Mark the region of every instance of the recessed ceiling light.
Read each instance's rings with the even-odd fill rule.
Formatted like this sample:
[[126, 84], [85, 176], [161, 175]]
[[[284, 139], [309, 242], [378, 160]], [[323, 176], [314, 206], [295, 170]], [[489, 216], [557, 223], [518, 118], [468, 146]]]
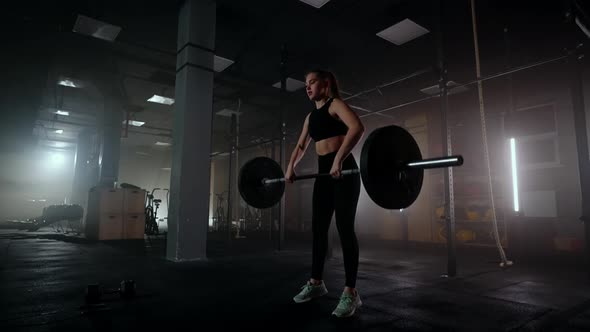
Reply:
[[404, 19], [404, 20], [381, 31], [376, 34], [378, 36], [388, 41], [397, 45], [401, 45], [405, 43], [421, 36], [429, 32], [430, 31], [409, 19]]
[[68, 111], [56, 110], [58, 111], [54, 112], [55, 114], [65, 116], [69, 116], [69, 112]]
[[160, 146], [171, 146], [171, 143], [165, 142], [161, 142], [159, 141], [155, 143], [155, 145]]
[[64, 130], [63, 129], [60, 129], [53, 131], [58, 134], [63, 134]]
[[114, 41], [120, 32], [121, 28], [117, 26], [113, 25], [82, 15], [78, 15], [77, 19], [74, 26], [73, 31], [74, 32], [109, 41]]
[[219, 72], [221, 72], [234, 63], [234, 61], [229, 59], [228, 59], [215, 55], [214, 58], [214, 71]]
[[[129, 125], [139, 127], [143, 126], [146, 123], [141, 121], [130, 120], [129, 123]], [[125, 120], [124, 119], [123, 124], [126, 124], [127, 122], [127, 120]]]
[[[293, 79], [289, 77], [286, 80], [286, 90], [292, 92], [300, 89], [304, 87], [305, 87], [305, 83], [301, 81]], [[281, 83], [280, 81], [276, 83], [272, 85], [272, 86], [276, 88], [280, 88], [281, 87]]]
[[83, 87], [83, 83], [79, 80], [78, 80], [71, 78], [64, 77], [60, 77], [57, 84], [62, 86], [74, 88], [81, 88]]
[[161, 168], [161, 170], [166, 171], [171, 171], [171, 168], [167, 167], [163, 167], [165, 168]]
[[300, 0], [300, 1], [312, 6], [316, 8], [320, 8], [328, 2], [330, 1], [328, 0]]
[[163, 104], [167, 105], [171, 105], [174, 103], [174, 99], [157, 95], [153, 95], [152, 97], [147, 100], [147, 101], [155, 103]]
[[75, 83], [72, 80], [66, 79], [62, 80], [61, 79], [58, 83], [58, 85], [66, 86], [67, 87], [71, 87], [75, 88], [76, 87]]

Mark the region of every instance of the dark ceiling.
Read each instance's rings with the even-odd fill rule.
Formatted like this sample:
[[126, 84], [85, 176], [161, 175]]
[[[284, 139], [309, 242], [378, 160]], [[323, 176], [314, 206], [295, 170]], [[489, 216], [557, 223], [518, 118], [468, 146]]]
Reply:
[[[279, 90], [270, 86], [280, 80], [280, 49], [285, 44], [288, 51], [287, 75], [301, 81], [304, 70], [314, 67], [328, 68], [336, 72], [345, 96], [369, 89], [419, 70], [434, 68], [437, 62], [436, 30], [440, 18], [444, 28], [444, 49], [451, 80], [461, 83], [475, 79], [473, 33], [469, 0], [444, 1], [444, 9], [439, 11], [432, 0], [331, 0], [319, 10], [297, 0], [217, 0], [216, 55], [233, 60], [234, 64], [215, 76], [214, 112], [227, 108], [236, 110], [240, 101], [241, 140], [246, 143], [257, 137], [269, 138], [278, 134], [280, 102]], [[171, 135], [173, 108], [145, 102], [147, 98], [156, 93], [174, 96], [178, 12], [182, 1], [94, 1], [27, 2], [2, 11], [4, 30], [2, 113], [3, 135], [24, 142], [39, 140], [34, 127], [65, 128], [70, 134], [56, 138], [45, 134], [45, 138], [74, 142], [79, 129], [93, 124], [103, 107], [105, 85], [122, 94], [124, 106], [138, 120], [146, 121], [146, 126], [131, 134], [126, 144], [133, 146], [149, 146], [157, 139]], [[567, 1], [540, 1], [476, 0], [482, 71], [484, 76], [506, 68], [561, 55], [579, 39], [581, 34], [563, 21]], [[432, 73], [418, 76], [401, 84], [381, 89], [378, 93], [367, 93], [348, 100], [360, 115], [425, 96], [420, 89], [437, 83], [437, 76]], [[115, 42], [107, 42], [72, 32], [73, 23], [80, 14], [121, 27], [121, 31]], [[431, 32], [398, 47], [375, 34], [405, 18], [410, 18]], [[301, 90], [287, 95], [285, 105], [290, 132], [294, 136], [311, 105]], [[214, 122], [213, 150], [223, 150], [228, 144], [229, 117], [215, 116]], [[54, 84], [59, 76], [75, 77], [88, 83], [85, 89], [65, 88]], [[72, 110], [77, 116], [57, 118], [51, 111], [59, 108]], [[3, 144], [2, 148], [11, 148], [16, 144]]]

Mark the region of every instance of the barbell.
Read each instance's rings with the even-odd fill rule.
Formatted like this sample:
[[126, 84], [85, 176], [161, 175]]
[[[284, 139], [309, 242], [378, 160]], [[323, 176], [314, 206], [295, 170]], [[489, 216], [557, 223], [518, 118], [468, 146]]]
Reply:
[[[421, 190], [424, 169], [461, 166], [464, 158], [460, 155], [435, 158], [423, 159], [418, 145], [409, 132], [399, 126], [391, 125], [376, 129], [367, 138], [362, 148], [360, 164], [360, 169], [348, 169], [341, 172], [343, 176], [360, 173], [363, 185], [370, 198], [379, 206], [386, 209], [401, 209], [409, 207], [417, 198]], [[238, 185], [241, 196], [247, 204], [256, 208], [262, 209], [271, 207], [278, 203], [284, 194], [285, 186], [285, 178], [281, 166], [272, 159], [265, 157], [257, 157], [246, 162], [239, 172]], [[330, 173], [313, 173], [294, 177], [294, 181], [324, 177], [329, 177]]]

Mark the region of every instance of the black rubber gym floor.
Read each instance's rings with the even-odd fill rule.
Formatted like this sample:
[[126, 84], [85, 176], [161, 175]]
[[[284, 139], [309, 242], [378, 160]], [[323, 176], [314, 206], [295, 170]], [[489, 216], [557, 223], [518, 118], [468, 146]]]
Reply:
[[[177, 263], [164, 260], [164, 238], [149, 241], [95, 243], [50, 232], [29, 232], [14, 230], [0, 230], [0, 331], [55, 331], [74, 330], [115, 331], [170, 329], [210, 331], [261, 330], [286, 331], [588, 331], [590, 327], [590, 287], [582, 261], [569, 260], [523, 261], [506, 270], [498, 269], [496, 252], [461, 250], [458, 255], [458, 275], [453, 278], [440, 277], [446, 272], [446, 252], [442, 250], [364, 249], [361, 240], [361, 259], [357, 286], [364, 304], [351, 319], [335, 319], [330, 315], [337, 303], [344, 281], [344, 272], [339, 249], [335, 248], [333, 257], [327, 261], [325, 279], [329, 294], [312, 302], [298, 305], [291, 300], [309, 276], [311, 256], [306, 243], [290, 246], [278, 253], [264, 245], [252, 248], [235, 241], [231, 251], [216, 248], [212, 242], [207, 261]], [[101, 306], [90, 308], [83, 307], [87, 284], [98, 283], [107, 288], [116, 288], [123, 279], [136, 280], [137, 292], [135, 299], [123, 300], [117, 294], [103, 295]]]

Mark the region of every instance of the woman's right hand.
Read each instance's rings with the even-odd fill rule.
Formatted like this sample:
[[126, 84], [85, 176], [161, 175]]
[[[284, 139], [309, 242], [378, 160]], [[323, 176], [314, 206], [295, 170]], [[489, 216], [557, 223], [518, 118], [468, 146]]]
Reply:
[[285, 174], [285, 181], [288, 183], [293, 183], [294, 181], [295, 174], [292, 167], [290, 166], [289, 166]]

